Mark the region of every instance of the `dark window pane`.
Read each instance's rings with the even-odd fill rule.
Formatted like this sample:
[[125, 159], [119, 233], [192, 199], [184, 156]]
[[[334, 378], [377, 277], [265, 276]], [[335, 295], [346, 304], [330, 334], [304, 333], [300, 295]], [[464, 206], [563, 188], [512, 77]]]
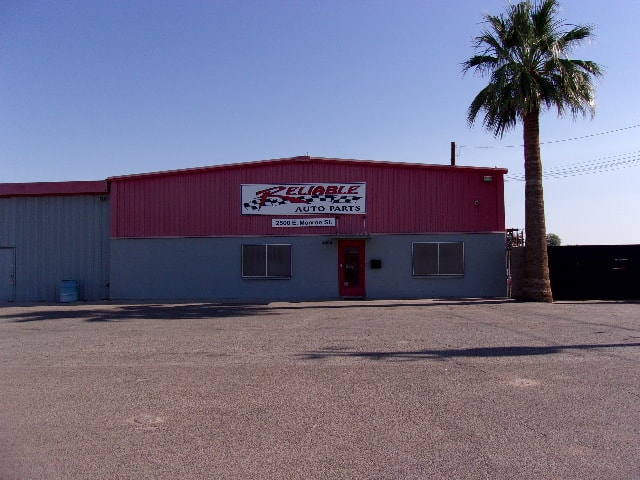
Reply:
[[344, 248], [343, 264], [343, 273], [345, 286], [354, 287], [361, 287], [360, 266], [360, 248], [356, 246], [348, 246]]
[[413, 275], [433, 275], [438, 273], [438, 243], [413, 243]]
[[242, 275], [249, 277], [262, 277], [266, 276], [266, 251], [264, 245], [242, 245]]
[[441, 275], [464, 275], [464, 246], [463, 242], [424, 242], [424, 243], [413, 243], [413, 275], [418, 276]]
[[291, 245], [267, 245], [267, 275], [270, 277], [291, 277]]
[[265, 278], [291, 278], [291, 245], [266, 245], [242, 245], [242, 277]]
[[439, 274], [444, 275], [460, 275], [464, 273], [464, 261], [463, 242], [457, 242], [453, 243], [439, 243]]

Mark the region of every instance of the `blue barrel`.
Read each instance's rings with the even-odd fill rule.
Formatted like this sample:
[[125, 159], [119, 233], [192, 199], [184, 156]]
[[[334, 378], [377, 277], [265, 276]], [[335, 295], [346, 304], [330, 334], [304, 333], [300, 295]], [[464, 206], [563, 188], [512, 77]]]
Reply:
[[78, 286], [77, 281], [73, 280], [62, 280], [60, 283], [60, 302], [65, 303], [78, 301]]

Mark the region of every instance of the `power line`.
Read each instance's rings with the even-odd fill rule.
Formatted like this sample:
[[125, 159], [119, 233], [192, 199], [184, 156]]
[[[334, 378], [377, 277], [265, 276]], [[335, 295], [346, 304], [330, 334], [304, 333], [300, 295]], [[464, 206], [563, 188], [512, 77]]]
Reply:
[[545, 142], [541, 142], [541, 144], [545, 144], [558, 143], [577, 140], [599, 136], [614, 133], [640, 127], [640, 123], [636, 125], [634, 125], [617, 129], [604, 132], [601, 132], [583, 136], [565, 139], [549, 141]]
[[[623, 131], [640, 127], [640, 124], [624, 127], [608, 131], [591, 134], [577, 137], [555, 140], [540, 142], [540, 145], [559, 143], [578, 140], [599, 136], [615, 133]], [[507, 145], [485, 146], [477, 146], [459, 145], [458, 148], [483, 149], [511, 148], [523, 147], [523, 144], [516, 145]]]
[[[561, 166], [543, 170], [543, 178], [564, 178], [574, 176], [606, 172], [640, 165], [640, 150], [634, 152], [617, 155], [589, 161], [580, 162], [573, 164]], [[525, 181], [524, 173], [521, 174], [505, 175], [505, 181]]]

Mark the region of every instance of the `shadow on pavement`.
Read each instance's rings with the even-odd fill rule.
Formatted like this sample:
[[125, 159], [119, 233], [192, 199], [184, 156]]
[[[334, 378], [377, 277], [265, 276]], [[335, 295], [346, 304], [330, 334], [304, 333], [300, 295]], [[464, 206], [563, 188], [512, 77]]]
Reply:
[[[279, 311], [315, 309], [339, 310], [354, 308], [369, 308], [373, 309], [386, 308], [419, 308], [480, 306], [514, 304], [520, 302], [507, 298], [467, 298], [455, 299], [444, 298], [440, 299], [408, 300], [363, 300], [346, 299], [307, 301], [256, 302], [236, 303], [223, 302], [219, 303], [137, 303], [129, 304], [107, 303], [75, 303], [48, 305], [31, 304], [21, 311], [2, 314], [0, 309], [0, 320], [4, 319], [15, 322], [31, 322], [61, 319], [80, 319], [89, 322], [99, 322], [122, 321], [137, 319], [177, 320], [252, 316], [266, 314], [275, 314]], [[637, 303], [632, 301], [607, 301], [601, 302], [594, 301], [590, 302], [558, 302], [565, 305], [603, 303]]]
[[476, 358], [534, 356], [556, 354], [572, 350], [588, 350], [629, 347], [640, 347], [640, 343], [619, 343], [613, 344], [571, 345], [547, 346], [518, 346], [496, 347], [483, 347], [456, 349], [430, 349], [407, 351], [350, 351], [338, 348], [330, 348], [319, 351], [313, 351], [299, 356], [304, 360], [320, 360], [330, 358], [361, 358], [371, 360], [396, 360], [411, 361], [427, 359], [443, 360], [451, 358]]
[[250, 316], [264, 314], [269, 312], [268, 308], [264, 305], [253, 304], [249, 305], [236, 304], [232, 305], [206, 303], [208, 304], [188, 304], [182, 305], [150, 304], [111, 306], [106, 308], [36, 309], [12, 314], [2, 315], [2, 318], [18, 322], [30, 322], [66, 319], [79, 319], [89, 322], [107, 322], [124, 321], [136, 319], [163, 320], [176, 320], [206, 318], [216, 318]]
[[278, 302], [274, 305], [268, 302], [226, 303], [206, 303], [162, 304], [146, 303], [121, 305], [115, 304], [87, 304], [85, 309], [83, 304], [59, 304], [48, 309], [34, 305], [35, 308], [20, 312], [0, 315], [0, 319], [6, 319], [15, 322], [30, 322], [63, 319], [83, 319], [88, 322], [125, 321], [135, 319], [154, 319], [169, 320], [252, 316], [261, 314], [274, 313], [279, 310], [332, 309], [363, 308], [418, 307], [457, 305], [497, 305], [513, 301], [509, 299], [453, 299], [431, 300], [421, 302], [415, 301], [382, 301], [352, 300], [337, 300], [325, 302]]

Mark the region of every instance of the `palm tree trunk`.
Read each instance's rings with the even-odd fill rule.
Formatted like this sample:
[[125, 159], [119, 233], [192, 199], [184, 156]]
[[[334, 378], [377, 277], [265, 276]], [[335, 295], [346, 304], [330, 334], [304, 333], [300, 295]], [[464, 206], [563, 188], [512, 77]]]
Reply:
[[542, 164], [540, 150], [539, 125], [539, 110], [534, 110], [524, 116], [523, 121], [524, 130], [525, 184], [525, 230], [526, 236], [524, 256], [524, 270], [522, 294], [522, 300], [542, 302], [553, 302], [549, 275], [544, 204], [542, 180]]

